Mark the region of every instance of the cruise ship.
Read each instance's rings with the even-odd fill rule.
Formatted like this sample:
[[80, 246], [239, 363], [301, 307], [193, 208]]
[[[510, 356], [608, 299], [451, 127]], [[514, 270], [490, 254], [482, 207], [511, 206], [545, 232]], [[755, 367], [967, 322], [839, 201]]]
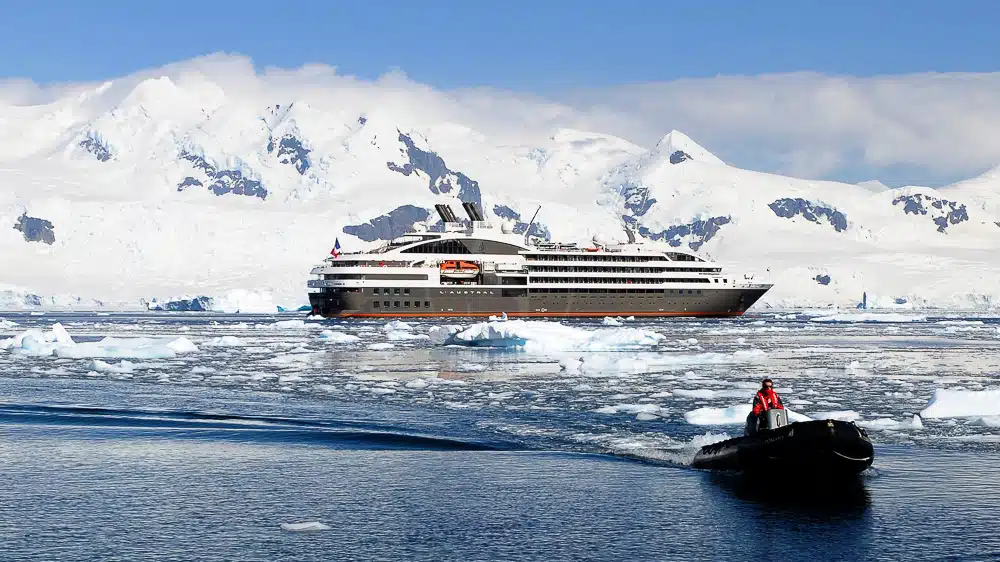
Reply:
[[307, 282], [312, 313], [324, 317], [474, 317], [506, 314], [511, 317], [697, 316], [720, 317], [741, 315], [772, 287], [724, 272], [719, 265], [684, 250], [657, 251], [638, 242], [627, 227], [629, 243], [586, 246], [546, 242], [529, 236], [530, 224], [523, 235], [514, 233], [508, 224], [496, 230], [473, 203], [463, 203], [468, 221], [459, 220], [449, 205], [435, 205], [444, 227], [442, 232], [416, 231], [403, 235], [372, 251], [337, 254], [312, 269], [313, 278]]

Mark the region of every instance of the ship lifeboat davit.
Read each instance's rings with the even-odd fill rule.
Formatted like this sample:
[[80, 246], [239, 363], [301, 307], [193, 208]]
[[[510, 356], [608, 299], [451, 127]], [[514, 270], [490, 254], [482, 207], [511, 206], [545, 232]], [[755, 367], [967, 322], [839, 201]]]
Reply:
[[866, 432], [853, 423], [836, 420], [818, 420], [790, 424], [784, 423], [770, 429], [765, 427], [753, 435], [739, 437], [702, 447], [696, 455], [692, 464], [693, 468], [738, 472], [749, 474], [790, 475], [804, 479], [855, 476], [871, 466], [874, 458], [873, 446]]
[[480, 268], [476, 263], [453, 260], [443, 262], [440, 266], [440, 275], [445, 278], [454, 279], [472, 279], [478, 276], [480, 272]]

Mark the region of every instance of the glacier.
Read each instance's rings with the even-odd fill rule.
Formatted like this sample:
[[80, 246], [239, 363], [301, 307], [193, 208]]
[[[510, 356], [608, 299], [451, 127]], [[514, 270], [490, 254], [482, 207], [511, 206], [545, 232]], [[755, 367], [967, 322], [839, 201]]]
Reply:
[[682, 246], [719, 261], [732, 273], [775, 284], [757, 308], [853, 308], [865, 299], [871, 308], [895, 307], [1000, 310], [1000, 169], [941, 188], [815, 181], [741, 169], [727, 163], [680, 131], [668, 131], [654, 147], [643, 147], [604, 132], [517, 123], [483, 129], [460, 102], [428, 104], [428, 90], [346, 79], [320, 80], [306, 88], [293, 71], [280, 78], [255, 74], [240, 81], [215, 76], [207, 64], [158, 68], [98, 84], [75, 84], [34, 103], [0, 100], [0, 234], [0, 309], [141, 309], [270, 312], [306, 304], [305, 282], [312, 265], [326, 257], [338, 237], [345, 251], [367, 250], [411, 227], [440, 228], [433, 205], [477, 201], [489, 220], [511, 223], [517, 233], [528, 229], [525, 219], [542, 207], [531, 234], [569, 242], [624, 240], [623, 221], [663, 251]]

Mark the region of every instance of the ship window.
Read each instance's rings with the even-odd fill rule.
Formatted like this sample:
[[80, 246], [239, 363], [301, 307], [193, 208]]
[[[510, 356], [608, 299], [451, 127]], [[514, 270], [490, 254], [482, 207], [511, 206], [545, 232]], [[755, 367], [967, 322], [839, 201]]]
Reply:
[[413, 305], [415, 308], [419, 308], [420, 306], [420, 301], [415, 301], [414, 300]]
[[404, 306], [405, 308], [409, 308], [410, 306], [410, 301], [404, 301]]
[[393, 301], [393, 308], [399, 308], [400, 306], [400, 301]]
[[400, 293], [400, 289], [398, 288], [394, 288], [393, 290], [393, 294], [395, 295], [399, 295]]
[[693, 294], [693, 290], [689, 290], [686, 292], [690, 295]]
[[404, 288], [403, 290], [403, 294], [406, 295], [410, 295], [410, 289], [408, 288]]
[[700, 294], [698, 295], [702, 294], [702, 290], [697, 290], [697, 294]]
[[373, 307], [375, 308], [379, 308], [380, 302], [378, 301], [374, 301], [373, 303]]
[[373, 288], [372, 292], [373, 292], [374, 295], [378, 295], [379, 293], [379, 288]]
[[424, 301], [424, 306], [425, 308], [429, 308], [430, 306], [430, 301]]
[[388, 301], [383, 301], [383, 308], [389, 308], [390, 304], [390, 302]]

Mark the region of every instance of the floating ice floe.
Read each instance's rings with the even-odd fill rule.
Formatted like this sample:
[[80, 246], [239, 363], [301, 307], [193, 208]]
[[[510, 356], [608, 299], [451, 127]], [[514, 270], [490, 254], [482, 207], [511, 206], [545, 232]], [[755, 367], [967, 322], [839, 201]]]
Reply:
[[898, 421], [890, 418], [879, 418], [871, 420], [862, 420], [857, 422], [857, 424], [868, 429], [883, 430], [893, 430], [897, 431], [908, 430], [920, 430], [924, 428], [920, 416], [915, 414], [911, 419]]
[[663, 335], [649, 330], [633, 328], [613, 328], [588, 329], [551, 322], [539, 321], [510, 320], [477, 323], [465, 328], [454, 326], [440, 327], [431, 334], [432, 341], [445, 345], [460, 345], [478, 347], [493, 347], [522, 348], [529, 351], [608, 351], [628, 349], [639, 349], [656, 345], [664, 339]]
[[387, 323], [381, 329], [386, 332], [407, 331], [412, 331], [414, 327], [410, 324], [399, 320], [395, 320]]
[[759, 361], [765, 359], [767, 354], [757, 349], [739, 350], [731, 354], [717, 353], [665, 353], [643, 352], [628, 354], [609, 352], [596, 352], [574, 357], [565, 357], [559, 360], [560, 370], [573, 374], [579, 373], [588, 374], [614, 372], [627, 373], [642, 373], [657, 368], [675, 368], [681, 366], [707, 364], [729, 364]]
[[330, 527], [318, 521], [314, 521], [310, 522], [290, 523], [282, 523], [280, 529], [291, 532], [314, 532], [318, 531], [329, 530]]
[[287, 320], [277, 321], [272, 324], [263, 326], [272, 329], [305, 329], [309, 327], [304, 320], [298, 319], [293, 320]]
[[995, 416], [1000, 415], [1000, 389], [976, 391], [972, 390], [952, 390], [938, 388], [927, 405], [920, 413], [921, 418], [929, 419]]
[[319, 337], [325, 341], [331, 343], [352, 343], [360, 340], [361, 338], [355, 335], [349, 334], [343, 332], [330, 330], [325, 330], [321, 332]]
[[11, 329], [15, 328], [19, 325], [12, 321], [7, 320], [3, 318], [0, 318], [0, 329]]
[[701, 389], [673, 389], [672, 394], [677, 397], [699, 399], [734, 398], [739, 398], [747, 396], [748, 392], [744, 389], [725, 389], [721, 390]]
[[391, 341], [401, 341], [412, 340], [429, 339], [429, 336], [425, 334], [415, 334], [409, 331], [403, 330], [391, 330], [386, 332], [387, 339]]
[[135, 364], [129, 361], [125, 360], [120, 361], [117, 365], [105, 362], [98, 359], [94, 359], [89, 364], [88, 368], [96, 372], [101, 372], [119, 374], [130, 374], [134, 372], [135, 368]]
[[30, 329], [17, 336], [0, 341], [0, 349], [8, 349], [13, 353], [32, 356], [47, 356], [54, 355], [65, 358], [106, 358], [127, 359], [144, 358], [150, 359], [175, 357], [179, 354], [195, 352], [199, 349], [186, 337], [168, 338], [116, 338], [108, 337], [96, 342], [75, 342], [61, 324], [56, 323], [46, 332], [36, 329]]
[[625, 404], [609, 405], [593, 410], [595, 413], [608, 414], [618, 414], [622, 413], [631, 414], [643, 414], [652, 415], [657, 417], [668, 412], [668, 409], [658, 405], [649, 403], [641, 404]]
[[844, 313], [810, 318], [810, 322], [851, 323], [901, 323], [922, 322], [926, 322], [926, 316], [894, 313]]
[[612, 317], [605, 317], [602, 322], [602, 325], [607, 326], [623, 326], [624, 324], [620, 319]]
[[[743, 425], [752, 409], [752, 403], [721, 408], [715, 407], [703, 407], [685, 413], [684, 417], [687, 422], [694, 425]], [[812, 421], [809, 417], [786, 409], [790, 422]]]
[[374, 343], [367, 346], [367, 349], [376, 351], [381, 350], [385, 350], [394, 348], [395, 346], [394, 344], [386, 342], [380, 342], [378, 343]]
[[245, 341], [235, 336], [226, 335], [228, 336], [215, 337], [201, 344], [204, 346], [211, 347], [243, 347], [247, 345]]

